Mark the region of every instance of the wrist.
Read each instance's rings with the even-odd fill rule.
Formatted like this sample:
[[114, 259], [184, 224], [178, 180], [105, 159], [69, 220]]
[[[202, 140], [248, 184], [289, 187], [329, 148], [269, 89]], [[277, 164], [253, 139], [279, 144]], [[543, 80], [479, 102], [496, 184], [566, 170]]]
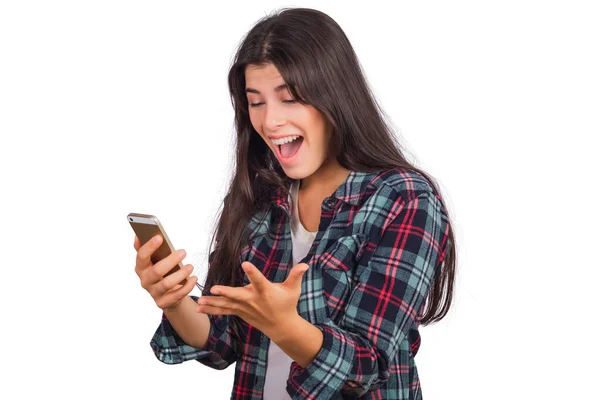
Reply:
[[282, 343], [294, 337], [302, 323], [306, 322], [296, 311], [294, 314], [286, 318], [282, 321], [277, 324], [267, 336], [274, 342], [277, 344]]
[[185, 297], [170, 306], [162, 308], [162, 311], [166, 314], [174, 313], [180, 310], [184, 300], [185, 300]]

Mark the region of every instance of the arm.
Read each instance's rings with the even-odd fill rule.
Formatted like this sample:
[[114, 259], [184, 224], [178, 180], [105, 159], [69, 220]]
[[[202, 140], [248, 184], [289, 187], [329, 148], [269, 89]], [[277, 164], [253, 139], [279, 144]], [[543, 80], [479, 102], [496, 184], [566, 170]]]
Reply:
[[[237, 360], [237, 352], [233, 335], [229, 326], [229, 316], [204, 314], [196, 311], [198, 296], [189, 295], [181, 301], [179, 306], [172, 310], [164, 310], [162, 315], [161, 322], [151, 340], [150, 345], [158, 359], [162, 362], [168, 364], [176, 364], [194, 359], [199, 362], [214, 369], [225, 369]], [[209, 264], [212, 260], [214, 250], [209, 256]]]
[[190, 346], [202, 349], [206, 346], [210, 329], [210, 320], [206, 314], [196, 312], [197, 305], [191, 297], [187, 296], [175, 309], [163, 309], [164, 316], [171, 324], [172, 328], [176, 331], [182, 340]]
[[161, 323], [152, 338], [150, 344], [157, 358], [162, 362], [168, 364], [176, 364], [195, 359], [199, 362], [212, 368], [221, 370], [226, 368], [237, 360], [237, 354], [235, 343], [228, 324], [228, 316], [214, 316], [196, 312], [198, 296], [190, 296], [183, 300], [178, 308], [172, 311], [163, 311]]
[[392, 207], [395, 215], [390, 215], [376, 248], [368, 260], [361, 259], [356, 270], [356, 284], [350, 296], [345, 313], [337, 325], [330, 320], [307, 327], [304, 323], [303, 336], [288, 332], [288, 339], [280, 339], [283, 351], [296, 346], [295, 352], [313, 355], [317, 345], [308, 339], [317, 340], [311, 332], [313, 327], [322, 332], [322, 343], [313, 360], [304, 368], [297, 362], [292, 364], [291, 383], [296, 395], [330, 396], [341, 391], [358, 397], [382, 385], [389, 377], [388, 367], [399, 348], [401, 341], [406, 340], [409, 330], [418, 326], [417, 319], [433, 279], [435, 269], [439, 267], [445, 254], [448, 231], [446, 214], [441, 203], [433, 193], [423, 193], [406, 204], [401, 198], [396, 200], [398, 207]]
[[291, 358], [303, 368], [305, 368], [312, 362], [322, 347], [323, 339], [322, 331], [306, 320], [298, 315], [287, 320], [285, 326], [281, 326], [276, 334], [272, 335], [271, 340], [287, 354]]

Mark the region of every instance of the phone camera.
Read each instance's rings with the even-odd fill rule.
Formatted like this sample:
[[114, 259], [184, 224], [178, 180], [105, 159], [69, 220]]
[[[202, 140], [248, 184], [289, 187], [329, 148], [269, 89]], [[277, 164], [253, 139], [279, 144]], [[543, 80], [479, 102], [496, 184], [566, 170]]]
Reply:
[[129, 220], [132, 221], [134, 220], [130, 217]]

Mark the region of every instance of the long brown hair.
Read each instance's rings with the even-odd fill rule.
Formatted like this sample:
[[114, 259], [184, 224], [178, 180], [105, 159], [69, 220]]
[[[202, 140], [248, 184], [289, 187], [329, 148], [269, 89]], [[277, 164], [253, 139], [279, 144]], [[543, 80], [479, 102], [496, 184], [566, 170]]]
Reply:
[[[210, 295], [209, 289], [214, 285], [240, 286], [242, 281], [238, 260], [242, 249], [248, 238], [244, 237], [246, 226], [254, 213], [269, 207], [271, 193], [279, 189], [287, 190], [291, 182], [265, 142], [254, 129], [250, 121], [245, 90], [245, 67], [250, 64], [258, 65], [273, 64], [286, 82], [294, 99], [303, 104], [310, 104], [322, 113], [333, 124], [332, 148], [337, 149], [337, 162], [348, 170], [374, 172], [397, 167], [412, 170], [424, 176], [439, 194], [439, 188], [433, 178], [410, 163], [403, 154], [402, 148], [391, 126], [386, 123], [384, 113], [375, 99], [366, 81], [355, 53], [348, 39], [340, 27], [331, 17], [317, 10], [305, 8], [283, 8], [259, 20], [241, 41], [228, 74], [228, 81], [232, 104], [235, 112], [236, 144], [235, 166], [210, 245], [214, 249], [209, 260], [209, 266], [203, 294]], [[420, 324], [426, 325], [438, 321], [446, 315], [452, 302], [455, 271], [455, 244], [452, 226], [449, 226], [448, 246], [442, 268], [436, 271]], [[238, 316], [229, 320], [239, 328]]]

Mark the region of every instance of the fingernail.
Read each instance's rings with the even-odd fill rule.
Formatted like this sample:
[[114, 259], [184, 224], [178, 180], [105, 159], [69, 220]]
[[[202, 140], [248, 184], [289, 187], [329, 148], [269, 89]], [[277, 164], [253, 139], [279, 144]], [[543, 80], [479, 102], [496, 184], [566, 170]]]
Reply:
[[178, 255], [181, 257], [185, 257], [186, 253], [185, 250], [181, 249], [183, 250], [179, 250], [178, 253]]
[[153, 239], [153, 241], [155, 244], [159, 244], [161, 240], [162, 239], [160, 235], [156, 235]]
[[193, 265], [186, 265], [187, 270], [189, 271], [193, 271], [193, 267], [194, 269]]

